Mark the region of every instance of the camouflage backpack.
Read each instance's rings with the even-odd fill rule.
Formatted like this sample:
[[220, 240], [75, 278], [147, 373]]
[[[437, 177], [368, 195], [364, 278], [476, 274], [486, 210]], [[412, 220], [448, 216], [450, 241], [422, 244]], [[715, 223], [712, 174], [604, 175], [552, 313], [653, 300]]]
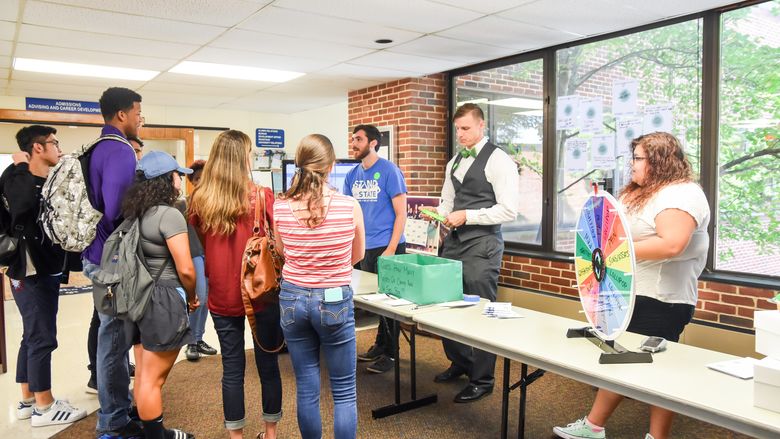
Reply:
[[101, 141], [110, 139], [122, 142], [132, 147], [125, 138], [115, 135], [107, 135], [99, 138], [89, 144], [82, 147], [81, 151], [63, 156], [58, 163], [52, 170], [42, 188], [40, 222], [43, 230], [53, 243], [58, 244], [66, 251], [81, 252], [93, 241], [96, 235], [97, 225], [103, 214], [94, 208], [89, 198], [89, 162], [95, 148]]

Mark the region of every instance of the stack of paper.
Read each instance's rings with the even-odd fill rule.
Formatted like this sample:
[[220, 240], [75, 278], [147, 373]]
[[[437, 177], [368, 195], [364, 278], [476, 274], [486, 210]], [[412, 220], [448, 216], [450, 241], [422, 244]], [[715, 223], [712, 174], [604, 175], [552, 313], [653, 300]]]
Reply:
[[512, 304], [508, 302], [491, 302], [484, 305], [483, 314], [487, 316], [501, 319], [512, 318], [519, 318], [524, 317], [516, 312], [512, 309]]
[[708, 368], [743, 379], [748, 379], [753, 378], [754, 370], [754, 365], [758, 360], [748, 357], [735, 360], [730, 360], [713, 363], [707, 365]]

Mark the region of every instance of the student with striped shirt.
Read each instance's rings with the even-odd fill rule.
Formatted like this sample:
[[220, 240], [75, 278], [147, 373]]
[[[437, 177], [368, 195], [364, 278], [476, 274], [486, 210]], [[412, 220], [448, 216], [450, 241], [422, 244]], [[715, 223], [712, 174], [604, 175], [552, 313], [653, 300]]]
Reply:
[[323, 436], [320, 409], [320, 349], [325, 356], [334, 403], [334, 434], [336, 439], [355, 439], [357, 430], [356, 384], [356, 345], [354, 311], [350, 286], [352, 266], [363, 258], [365, 250], [365, 233], [361, 208], [354, 198], [340, 194], [328, 184], [328, 176], [335, 163], [335, 154], [330, 139], [317, 133], [303, 138], [297, 148], [295, 162], [298, 170], [293, 178], [290, 189], [274, 204], [274, 226], [278, 248], [284, 253], [283, 280], [279, 299], [282, 329], [288, 344], [297, 384], [297, 414], [299, 429], [303, 439], [318, 439]]

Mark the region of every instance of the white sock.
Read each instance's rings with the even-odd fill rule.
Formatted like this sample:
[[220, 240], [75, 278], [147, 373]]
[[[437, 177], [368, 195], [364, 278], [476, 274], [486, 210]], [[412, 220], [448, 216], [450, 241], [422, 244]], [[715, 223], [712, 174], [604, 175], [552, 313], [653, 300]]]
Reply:
[[45, 406], [35, 406], [35, 410], [40, 413], [44, 413], [48, 412], [51, 408], [53, 406], [54, 402], [51, 403]]
[[590, 427], [594, 432], [599, 432], [603, 430], [605, 428], [604, 427], [593, 424], [586, 416], [585, 421], [586, 425]]
[[21, 402], [28, 405], [33, 403], [35, 402], [35, 398], [33, 397], [29, 397], [31, 398], [23, 399], [19, 402]]

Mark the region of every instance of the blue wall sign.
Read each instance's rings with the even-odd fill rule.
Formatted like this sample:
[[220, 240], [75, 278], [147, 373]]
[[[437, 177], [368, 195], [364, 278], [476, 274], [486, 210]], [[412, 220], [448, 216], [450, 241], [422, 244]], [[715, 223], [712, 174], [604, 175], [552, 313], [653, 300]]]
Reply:
[[260, 148], [284, 148], [284, 130], [278, 129], [256, 128], [256, 146]]
[[36, 111], [59, 112], [70, 113], [93, 114], [101, 114], [99, 102], [78, 101], [41, 98], [34, 98], [26, 97], [26, 109], [30, 111]]

